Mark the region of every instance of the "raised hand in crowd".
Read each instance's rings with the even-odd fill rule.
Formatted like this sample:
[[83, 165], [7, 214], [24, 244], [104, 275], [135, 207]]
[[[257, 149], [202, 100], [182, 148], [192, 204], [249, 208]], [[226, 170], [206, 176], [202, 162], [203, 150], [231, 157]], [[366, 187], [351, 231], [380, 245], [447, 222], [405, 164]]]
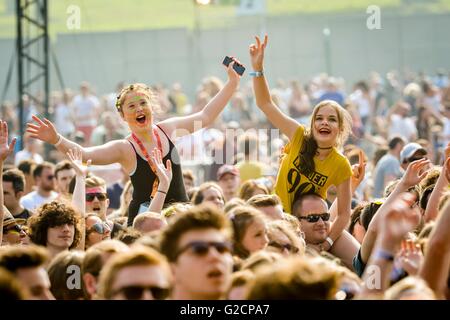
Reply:
[[400, 268], [407, 272], [408, 275], [417, 275], [417, 274], [422, 263], [424, 258], [420, 245], [414, 243], [412, 239], [402, 240], [401, 246], [401, 250], [396, 258], [396, 264]]
[[152, 212], [160, 213], [163, 207], [170, 184], [173, 176], [172, 171], [172, 164], [170, 160], [167, 160], [165, 167], [162, 159], [162, 155], [159, 149], [155, 148], [151, 153], [150, 158], [155, 166], [156, 172], [157, 177], [159, 181], [157, 192], [154, 197], [151, 201], [148, 210]]

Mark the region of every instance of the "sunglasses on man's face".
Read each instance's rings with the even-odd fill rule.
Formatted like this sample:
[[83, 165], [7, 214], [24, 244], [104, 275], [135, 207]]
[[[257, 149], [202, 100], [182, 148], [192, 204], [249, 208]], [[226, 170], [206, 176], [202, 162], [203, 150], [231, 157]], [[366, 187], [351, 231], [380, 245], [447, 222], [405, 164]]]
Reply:
[[110, 232], [111, 230], [110, 226], [106, 223], [95, 223], [92, 227], [87, 230], [87, 234], [89, 234], [94, 231], [100, 234], [105, 234], [106, 232]]
[[284, 244], [279, 243], [274, 241], [270, 241], [272, 242], [269, 242], [268, 246], [271, 246], [278, 249], [282, 250], [286, 249], [288, 251], [292, 253], [296, 253], [300, 250], [298, 248], [288, 243]]
[[100, 201], [105, 201], [107, 198], [107, 194], [105, 193], [86, 193], [86, 201], [88, 202], [92, 202], [96, 198]]
[[131, 286], [127, 286], [119, 289], [115, 291], [114, 295], [122, 293], [126, 299], [131, 300], [137, 300], [141, 299], [145, 291], [150, 291], [152, 297], [156, 300], [164, 300], [168, 298], [170, 294], [171, 290], [169, 288], [165, 288], [154, 286], [144, 286], [135, 285]]
[[330, 218], [330, 214], [328, 213], [323, 213], [319, 214], [312, 214], [305, 216], [300, 216], [299, 219], [305, 220], [310, 223], [314, 223], [319, 221], [319, 219], [321, 219], [325, 222], [329, 220]]
[[209, 252], [210, 247], [214, 247], [216, 251], [220, 253], [220, 254], [229, 253], [232, 251], [232, 247], [230, 243], [226, 242], [218, 242], [210, 241], [212, 242], [200, 241], [194, 241], [189, 243], [182, 248], [177, 252], [176, 257], [177, 257], [187, 250], [189, 250], [194, 254], [199, 257], [206, 256]]

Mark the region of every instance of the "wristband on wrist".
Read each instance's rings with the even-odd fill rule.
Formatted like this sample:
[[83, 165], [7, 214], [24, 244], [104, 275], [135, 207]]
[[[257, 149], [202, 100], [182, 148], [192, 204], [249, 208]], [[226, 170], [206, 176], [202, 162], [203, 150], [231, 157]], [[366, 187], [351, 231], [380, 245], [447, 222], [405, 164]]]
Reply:
[[378, 259], [386, 260], [392, 262], [394, 261], [394, 255], [391, 253], [387, 251], [382, 249], [378, 249], [375, 254], [375, 258]]
[[158, 190], [156, 191], [164, 194], [167, 195], [167, 192], [161, 190]]
[[61, 143], [62, 141], [62, 137], [59, 133], [58, 136], [58, 140], [54, 145], [54, 147], [58, 147]]
[[331, 249], [332, 245], [333, 247], [334, 241], [329, 237], [327, 237], [326, 240], [329, 244]]
[[260, 77], [264, 75], [264, 73], [262, 69], [261, 71], [257, 71], [249, 72], [249, 75], [253, 77]]

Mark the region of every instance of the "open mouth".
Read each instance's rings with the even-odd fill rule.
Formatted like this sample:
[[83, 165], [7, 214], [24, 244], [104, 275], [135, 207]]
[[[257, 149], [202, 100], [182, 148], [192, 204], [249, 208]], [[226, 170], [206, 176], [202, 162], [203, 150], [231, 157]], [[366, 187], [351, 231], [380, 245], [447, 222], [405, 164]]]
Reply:
[[319, 133], [322, 134], [330, 134], [331, 132], [332, 131], [326, 128], [323, 128], [319, 130]]
[[222, 277], [223, 273], [223, 272], [217, 269], [215, 269], [213, 270], [209, 272], [208, 271], [207, 277], [211, 279], [216, 279]]
[[100, 207], [94, 207], [91, 209], [95, 212], [100, 212]]
[[140, 124], [145, 124], [146, 120], [146, 116], [144, 115], [140, 115], [136, 117], [136, 121]]

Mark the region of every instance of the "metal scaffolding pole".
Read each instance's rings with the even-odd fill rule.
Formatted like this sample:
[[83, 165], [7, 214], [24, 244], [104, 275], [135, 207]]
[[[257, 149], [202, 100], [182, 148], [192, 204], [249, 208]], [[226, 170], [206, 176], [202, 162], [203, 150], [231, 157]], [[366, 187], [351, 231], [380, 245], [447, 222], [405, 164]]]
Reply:
[[48, 118], [49, 108], [49, 48], [48, 25], [48, 0], [16, 0], [17, 28], [17, 37], [18, 95], [19, 121], [19, 132], [22, 142], [23, 140], [24, 129], [28, 110], [24, 110], [24, 103], [23, 96], [28, 95], [30, 103], [36, 104], [39, 112], [39, 107], [43, 108], [43, 115]]

